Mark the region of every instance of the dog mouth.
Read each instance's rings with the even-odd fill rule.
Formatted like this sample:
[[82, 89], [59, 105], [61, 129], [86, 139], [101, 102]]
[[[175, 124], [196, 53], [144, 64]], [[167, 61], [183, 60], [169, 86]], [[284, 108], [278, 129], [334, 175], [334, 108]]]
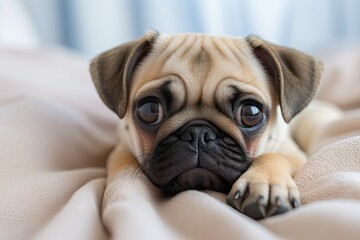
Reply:
[[192, 189], [197, 190], [212, 190], [225, 193], [229, 192], [232, 185], [222, 177], [216, 173], [204, 168], [196, 167], [185, 171], [181, 173], [174, 178], [168, 183], [162, 186], [163, 190], [166, 194], [173, 195], [183, 191]]
[[155, 147], [149, 159], [143, 161], [147, 164], [142, 165], [142, 169], [148, 177], [156, 186], [160, 187], [165, 194], [172, 195], [188, 190], [210, 190], [225, 193], [229, 192], [233, 183], [238, 179], [240, 175], [246, 171], [250, 164], [246, 149], [238, 143], [230, 136], [215, 126], [205, 121], [196, 120], [187, 123], [170, 135]]

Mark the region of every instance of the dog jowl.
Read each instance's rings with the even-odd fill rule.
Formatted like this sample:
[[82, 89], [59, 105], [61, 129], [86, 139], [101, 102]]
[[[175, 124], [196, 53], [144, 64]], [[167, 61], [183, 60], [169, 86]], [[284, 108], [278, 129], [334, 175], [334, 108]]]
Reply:
[[[306, 156], [297, 146], [288, 134], [288, 123], [311, 102], [317, 90], [322, 69], [321, 64], [311, 56], [292, 49], [275, 45], [254, 36], [243, 38], [202, 35], [198, 34], [165, 35], [152, 31], [140, 39], [121, 45], [98, 56], [91, 62], [91, 73], [96, 87], [104, 103], [120, 117], [120, 124], [124, 129], [120, 134], [120, 141], [118, 145], [118, 161], [129, 162], [135, 159], [147, 177], [167, 194], [174, 194], [190, 189], [219, 191], [228, 194], [227, 201], [232, 207], [253, 218], [258, 219], [284, 212], [298, 206], [300, 202], [299, 193], [292, 177], [306, 160]], [[109, 166], [108, 171], [116, 171]]]

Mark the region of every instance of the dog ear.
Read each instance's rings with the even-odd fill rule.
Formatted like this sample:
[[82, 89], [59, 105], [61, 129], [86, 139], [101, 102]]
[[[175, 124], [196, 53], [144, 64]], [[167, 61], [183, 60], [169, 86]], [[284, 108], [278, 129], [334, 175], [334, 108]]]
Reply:
[[321, 62], [306, 54], [293, 49], [275, 45], [267, 42], [256, 36], [248, 36], [246, 39], [252, 48], [254, 54], [269, 75], [273, 78], [275, 87], [279, 97], [279, 101], [283, 117], [286, 122], [288, 122], [311, 102], [317, 92], [323, 67], [322, 66]]
[[140, 39], [130, 42], [121, 45], [105, 52], [93, 59], [90, 65], [90, 70], [93, 81], [100, 96], [104, 103], [121, 118], [123, 118], [126, 112], [128, 100], [128, 96], [131, 85], [131, 81], [136, 68], [145, 57], [151, 52], [153, 44], [159, 35], [158, 31], [149, 31], [145, 36]]

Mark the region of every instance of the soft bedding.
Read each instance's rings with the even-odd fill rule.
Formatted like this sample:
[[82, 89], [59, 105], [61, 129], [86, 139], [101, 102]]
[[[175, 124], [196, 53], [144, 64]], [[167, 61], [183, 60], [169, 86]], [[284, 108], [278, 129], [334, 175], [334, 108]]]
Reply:
[[346, 111], [342, 117], [321, 129], [311, 144], [312, 153], [309, 161], [295, 178], [300, 190], [303, 204], [300, 208], [285, 214], [256, 222], [237, 212], [224, 203], [224, 195], [212, 192], [187, 191], [168, 199], [140, 172], [130, 166], [107, 183], [105, 167], [106, 159], [116, 142], [116, 115], [106, 108], [97, 95], [88, 72], [88, 62], [68, 52], [56, 50], [28, 51], [1, 50], [0, 58], [0, 239], [76, 239], [80, 240], [103, 239], [327, 239], [360, 239], [360, 91], [360, 51], [354, 51], [328, 56], [325, 61], [324, 82], [318, 97], [334, 102]]

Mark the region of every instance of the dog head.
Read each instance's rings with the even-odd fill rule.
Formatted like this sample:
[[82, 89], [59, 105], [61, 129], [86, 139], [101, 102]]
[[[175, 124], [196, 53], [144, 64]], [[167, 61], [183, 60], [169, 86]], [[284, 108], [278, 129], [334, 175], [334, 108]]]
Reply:
[[150, 31], [141, 39], [121, 45], [98, 56], [91, 62], [91, 73], [98, 92], [105, 104], [122, 118], [130, 131], [135, 149], [134, 153], [141, 165], [142, 169], [151, 181], [168, 193], [176, 193], [188, 189], [210, 189], [227, 193], [233, 183], [250, 165], [251, 159], [261, 154], [269, 140], [271, 132], [281, 122], [288, 122], [312, 100], [318, 88], [322, 65], [312, 57], [298, 51], [269, 43], [255, 36], [243, 38], [220, 37], [192, 34], [169, 36]]

